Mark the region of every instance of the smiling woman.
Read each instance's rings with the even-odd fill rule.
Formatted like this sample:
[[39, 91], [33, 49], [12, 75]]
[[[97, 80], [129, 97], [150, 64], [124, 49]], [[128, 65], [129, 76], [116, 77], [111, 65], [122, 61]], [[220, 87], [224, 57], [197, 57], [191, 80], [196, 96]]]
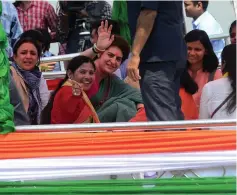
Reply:
[[39, 124], [40, 120], [40, 113], [47, 103], [49, 97], [49, 93], [46, 82], [42, 75], [42, 74], [39, 70], [38, 66], [40, 58], [41, 50], [37, 43], [33, 39], [27, 38], [21, 38], [15, 43], [13, 50], [13, 57], [14, 61], [12, 65], [11, 64], [12, 75], [15, 82], [18, 90], [23, 102], [25, 110], [29, 117], [31, 124], [33, 125]]
[[212, 45], [208, 36], [206, 32], [202, 30], [192, 30], [185, 36], [185, 40], [187, 44], [187, 52], [188, 56], [187, 65], [188, 71], [190, 75], [197, 84], [198, 86], [198, 92], [193, 95], [194, 100], [199, 110], [201, 93], [204, 86], [204, 85], [210, 81], [215, 80], [221, 78], [222, 75], [220, 70], [217, 70], [218, 64], [218, 59], [214, 52]]
[[95, 78], [95, 65], [93, 61], [89, 58], [85, 56], [79, 56], [72, 59], [69, 64], [67, 68], [67, 74], [65, 78], [61, 82], [51, 96], [49, 102], [45, 108], [42, 113], [41, 120], [41, 124], [56, 124], [89, 123], [98, 123], [99, 121], [96, 113], [88, 98], [92, 96], [92, 91], [97, 91], [91, 88], [94, 82]]
[[127, 122], [136, 115], [138, 109], [144, 106], [143, 105], [142, 99], [140, 91], [130, 86], [113, 74], [120, 66], [123, 61], [127, 59], [130, 49], [127, 41], [119, 36], [115, 36], [114, 40], [110, 47], [106, 49], [103, 53], [101, 53], [95, 61], [96, 69], [96, 81], [94, 85], [99, 86], [99, 91], [90, 99], [96, 111], [101, 122]]

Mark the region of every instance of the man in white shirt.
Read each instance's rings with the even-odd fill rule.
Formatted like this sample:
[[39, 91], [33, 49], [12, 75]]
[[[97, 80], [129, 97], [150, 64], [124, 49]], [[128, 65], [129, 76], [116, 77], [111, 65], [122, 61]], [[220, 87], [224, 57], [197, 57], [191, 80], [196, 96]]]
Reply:
[[[223, 33], [223, 31], [220, 25], [215, 19], [207, 10], [208, 5], [208, 1], [200, 1], [184, 0], [184, 2], [186, 14], [187, 17], [192, 17], [193, 19], [193, 29], [198, 29], [206, 31], [206, 32], [209, 36], [221, 34]], [[213, 40], [211, 41], [213, 46], [213, 48], [220, 62], [221, 53], [225, 45], [225, 43], [224, 39], [220, 39], [222, 40]]]

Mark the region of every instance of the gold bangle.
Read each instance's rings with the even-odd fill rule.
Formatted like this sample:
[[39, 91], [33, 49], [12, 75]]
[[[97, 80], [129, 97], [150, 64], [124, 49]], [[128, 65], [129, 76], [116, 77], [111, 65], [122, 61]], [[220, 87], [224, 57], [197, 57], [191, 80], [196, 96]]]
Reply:
[[94, 47], [98, 52], [99, 53], [101, 53], [105, 51], [105, 49], [103, 50], [99, 49], [96, 44], [95, 42]]

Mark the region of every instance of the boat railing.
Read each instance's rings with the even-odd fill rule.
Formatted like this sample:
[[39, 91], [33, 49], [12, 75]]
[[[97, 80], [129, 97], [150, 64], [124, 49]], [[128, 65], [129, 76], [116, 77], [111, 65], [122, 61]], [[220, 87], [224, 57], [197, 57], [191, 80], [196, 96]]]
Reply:
[[114, 123], [82, 124], [75, 124], [53, 125], [41, 125], [19, 126], [16, 127], [16, 131], [25, 132], [30, 131], [28, 132], [43, 131], [72, 131], [93, 132], [123, 132], [130, 131], [128, 132], [135, 131], [157, 131], [178, 130], [178, 131], [182, 130], [193, 129], [191, 130], [200, 129], [215, 129], [217, 130], [225, 128], [236, 129], [236, 124], [237, 120], [233, 119], [223, 120], [212, 120], [195, 120], [173, 121], [167, 121], [145, 122], [118, 122]]

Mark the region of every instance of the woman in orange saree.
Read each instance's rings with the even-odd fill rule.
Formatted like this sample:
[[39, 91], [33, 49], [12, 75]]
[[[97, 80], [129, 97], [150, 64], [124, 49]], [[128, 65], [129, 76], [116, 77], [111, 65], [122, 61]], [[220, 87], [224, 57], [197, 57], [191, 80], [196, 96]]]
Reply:
[[99, 123], [99, 120], [95, 111], [91, 104], [89, 99], [97, 90], [95, 85], [91, 86], [94, 82], [95, 78], [95, 65], [93, 61], [89, 58], [85, 56], [79, 56], [72, 59], [69, 64], [67, 68], [67, 73], [65, 78], [61, 82], [57, 88], [53, 93], [48, 104], [42, 113], [41, 122], [43, 124], [67, 124], [90, 123]]

